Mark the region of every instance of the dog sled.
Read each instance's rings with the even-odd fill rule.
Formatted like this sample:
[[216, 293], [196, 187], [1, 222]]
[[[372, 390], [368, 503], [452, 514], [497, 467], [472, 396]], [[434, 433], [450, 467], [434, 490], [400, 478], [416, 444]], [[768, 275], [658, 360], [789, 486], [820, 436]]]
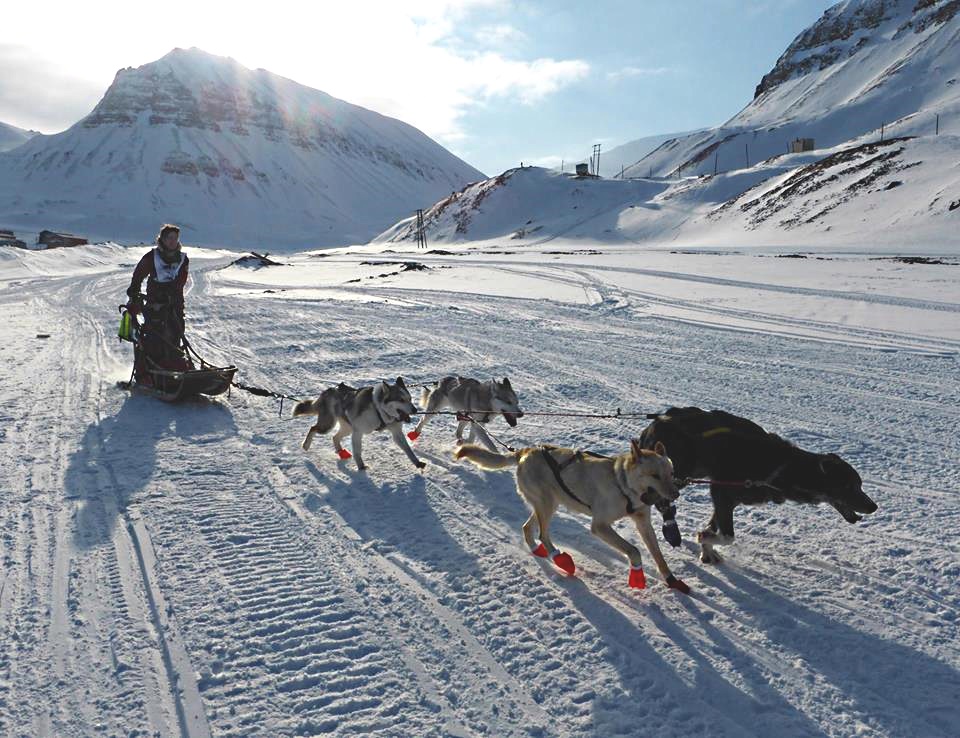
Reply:
[[231, 365], [222, 367], [211, 364], [198, 354], [180, 330], [174, 328], [179, 320], [172, 305], [165, 305], [156, 310], [150, 321], [142, 322], [124, 306], [118, 307], [121, 315], [118, 337], [133, 344], [135, 357], [130, 381], [119, 384], [123, 388], [146, 393], [168, 402], [176, 402], [200, 396], [216, 396], [227, 392], [231, 387], [237, 368]]

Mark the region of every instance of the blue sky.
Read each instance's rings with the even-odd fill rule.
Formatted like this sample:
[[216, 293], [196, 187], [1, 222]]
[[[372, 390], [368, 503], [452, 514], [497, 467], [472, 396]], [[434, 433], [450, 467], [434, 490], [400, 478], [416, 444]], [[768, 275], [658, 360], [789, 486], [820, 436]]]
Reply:
[[119, 68], [150, 62], [177, 46], [197, 46], [212, 53], [231, 56], [249, 67], [262, 67], [341, 98], [410, 122], [489, 175], [523, 162], [547, 164], [588, 157], [592, 143], [601, 143], [605, 151], [634, 138], [720, 124], [749, 102], [755, 86], [794, 37], [834, 4], [826, 0], [628, 0], [513, 2], [505, 0], [356, 0], [352, 2], [182, 2], [147, 4], [105, 1], [22, 4], [3, 10], [5, 32], [0, 47], [0, 121], [49, 133], [64, 129], [91, 110]]

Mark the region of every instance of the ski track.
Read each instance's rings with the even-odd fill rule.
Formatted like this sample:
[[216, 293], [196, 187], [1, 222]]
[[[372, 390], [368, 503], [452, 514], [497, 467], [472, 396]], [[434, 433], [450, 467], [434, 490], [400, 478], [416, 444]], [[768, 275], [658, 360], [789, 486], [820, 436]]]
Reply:
[[[519, 527], [527, 515], [508, 473], [487, 473], [451, 461], [453, 421], [434, 418], [415, 447], [429, 467], [419, 474], [384, 435], [366, 441], [367, 473], [334, 458], [329, 439], [318, 439], [309, 454], [298, 448], [309, 421], [277, 417], [276, 403], [235, 391], [230, 398], [171, 406], [115, 388], [129, 370], [128, 350], [110, 337], [125, 277], [118, 273], [31, 282], [0, 293], [8, 338], [0, 357], [23, 365], [0, 385], [0, 735], [203, 735], [554, 736], [716, 735], [947, 736], [960, 716], [960, 603], [954, 586], [960, 571], [956, 507], [960, 478], [956, 440], [959, 385], [955, 345], [828, 324], [809, 325], [676, 300], [671, 306], [783, 328], [772, 334], [656, 317], [663, 298], [609, 284], [599, 268], [553, 262], [537, 276], [583, 287], [589, 305], [366, 286], [369, 303], [242, 296], [213, 297], [215, 261], [196, 264], [188, 299], [190, 331], [201, 352], [239, 364], [244, 382], [311, 397], [332, 381], [368, 382], [401, 374], [417, 383], [452, 374], [510, 376], [526, 407], [656, 411], [678, 403], [733, 409], [813, 450], [836, 450], [857, 466], [881, 511], [852, 527], [827, 508], [773, 506], [736, 512], [738, 539], [719, 568], [699, 565], [693, 543], [665, 551], [673, 569], [695, 589], [689, 598], [665, 589], [649, 563], [649, 590], [629, 591], [624, 562], [589, 533], [585, 519], [558, 514], [554, 536], [578, 563], [578, 578], [567, 578], [524, 550]], [[516, 445], [555, 442], [618, 453], [645, 422], [527, 417], [513, 431], [497, 421], [490, 429]], [[680, 504], [680, 526], [689, 540], [710, 512], [705, 488], [687, 488]], [[804, 327], [821, 331], [828, 341], [787, 335]], [[44, 327], [55, 334], [48, 342], [33, 338]], [[527, 271], [527, 266], [504, 261], [504, 271]]]

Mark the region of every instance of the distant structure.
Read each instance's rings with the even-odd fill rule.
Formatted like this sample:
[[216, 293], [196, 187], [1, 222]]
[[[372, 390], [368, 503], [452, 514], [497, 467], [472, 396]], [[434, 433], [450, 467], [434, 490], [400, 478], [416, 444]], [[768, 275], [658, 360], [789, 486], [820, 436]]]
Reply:
[[47, 230], [43, 230], [38, 234], [37, 244], [49, 248], [70, 247], [84, 245], [88, 244], [87, 239], [71, 234], [54, 232]]
[[0, 246], [10, 246], [20, 248], [26, 248], [26, 242], [16, 238], [13, 231], [0, 229]]
[[589, 176], [589, 165], [586, 163], [578, 163], [575, 168], [577, 176]]
[[418, 209], [416, 213], [416, 239], [418, 248], [427, 248], [427, 244], [424, 219], [422, 209]]
[[790, 153], [800, 153], [815, 150], [815, 140], [812, 138], [798, 138], [790, 143]]

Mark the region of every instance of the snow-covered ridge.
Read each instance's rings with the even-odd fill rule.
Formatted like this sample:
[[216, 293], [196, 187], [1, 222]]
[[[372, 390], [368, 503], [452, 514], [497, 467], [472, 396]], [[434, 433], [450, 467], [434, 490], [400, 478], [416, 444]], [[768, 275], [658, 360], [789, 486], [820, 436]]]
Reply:
[[6, 123], [0, 122], [0, 152], [6, 151], [14, 148], [22, 144], [35, 135], [37, 135], [35, 131], [24, 130]]
[[[529, 246], [561, 238], [614, 243], [775, 244], [799, 247], [816, 244], [858, 249], [875, 248], [943, 254], [960, 253], [960, 241], [953, 235], [960, 221], [960, 172], [955, 165], [960, 136], [944, 135], [915, 138], [862, 139], [830, 149], [775, 157], [750, 167], [701, 177], [621, 180], [571, 176], [533, 167], [509, 170], [494, 178], [475, 183], [438, 202], [423, 214], [428, 245], [506, 239], [513, 246]], [[408, 217], [383, 233], [374, 241], [402, 243], [416, 240], [416, 223]]]
[[[588, 234], [602, 239], [607, 236], [615, 240], [619, 237], [614, 231], [618, 212], [633, 203], [646, 201], [667, 187], [663, 183], [611, 180], [576, 176], [536, 167], [510, 169], [496, 177], [472, 184], [440, 201], [423, 214], [429, 242], [451, 242], [508, 238], [527, 244], [551, 239], [560, 235], [581, 236]], [[400, 242], [415, 239], [416, 222], [409, 218], [398, 223], [374, 240]]]

